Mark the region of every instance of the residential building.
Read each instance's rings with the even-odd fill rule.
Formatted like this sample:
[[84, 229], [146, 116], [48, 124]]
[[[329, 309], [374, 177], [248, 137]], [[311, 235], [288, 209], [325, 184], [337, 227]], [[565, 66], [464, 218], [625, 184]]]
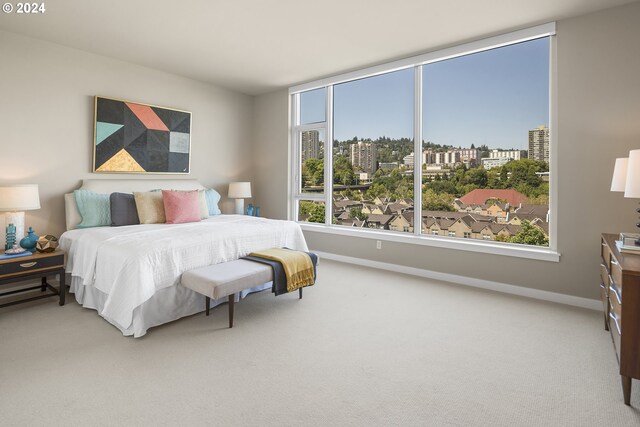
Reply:
[[404, 157], [403, 160], [404, 165], [408, 168], [413, 168], [415, 160], [413, 151], [412, 153]]
[[350, 160], [353, 167], [369, 173], [374, 173], [377, 169], [377, 145], [373, 143], [367, 143], [360, 141], [350, 145]]
[[302, 162], [308, 159], [321, 159], [324, 154], [320, 147], [320, 135], [319, 131], [315, 130], [310, 130], [301, 132], [301, 158]]
[[544, 125], [540, 125], [534, 129], [529, 131], [529, 146], [528, 155], [529, 159], [538, 160], [549, 162], [549, 142], [550, 144], [549, 128]]

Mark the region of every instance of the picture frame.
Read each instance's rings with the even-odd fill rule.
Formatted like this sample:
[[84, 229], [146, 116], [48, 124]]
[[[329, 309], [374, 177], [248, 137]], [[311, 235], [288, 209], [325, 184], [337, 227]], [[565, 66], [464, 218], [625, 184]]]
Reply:
[[94, 96], [93, 173], [189, 174], [191, 154], [191, 112], [107, 97]]

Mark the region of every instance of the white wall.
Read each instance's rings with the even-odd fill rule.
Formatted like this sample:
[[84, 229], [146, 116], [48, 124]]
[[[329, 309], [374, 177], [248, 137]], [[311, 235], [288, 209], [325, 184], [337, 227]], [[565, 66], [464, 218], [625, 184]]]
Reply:
[[[78, 187], [83, 178], [194, 178], [226, 195], [228, 182], [234, 180], [252, 180], [251, 147], [252, 98], [247, 96], [181, 77], [50, 43], [0, 31], [0, 183], [39, 183], [42, 209], [26, 212], [26, 226], [33, 226], [37, 234], [52, 234], [59, 236], [64, 230], [63, 194]], [[185, 110], [192, 112], [191, 174], [187, 175], [148, 175], [92, 174], [93, 147], [94, 95], [98, 95]], [[4, 220], [0, 218], [0, 239], [4, 247]], [[232, 211], [232, 203], [224, 199], [223, 210]]]
[[[615, 157], [623, 157], [631, 149], [640, 147], [640, 56], [637, 52], [640, 35], [640, 3], [629, 5], [557, 22], [557, 70], [558, 124], [556, 129], [558, 148], [558, 249], [562, 255], [559, 263], [548, 262], [386, 242], [382, 250], [375, 250], [375, 240], [305, 232], [310, 249], [442, 272], [589, 298], [598, 298], [600, 232], [634, 231], [636, 201], [624, 200], [620, 194], [609, 191]], [[287, 90], [258, 97], [254, 103], [256, 116], [262, 118], [255, 121], [254, 143], [260, 145], [261, 156], [256, 156], [256, 180], [263, 183], [257, 193], [258, 202], [274, 217], [286, 218], [286, 183], [288, 131]], [[269, 168], [257, 167], [260, 163], [268, 164]]]

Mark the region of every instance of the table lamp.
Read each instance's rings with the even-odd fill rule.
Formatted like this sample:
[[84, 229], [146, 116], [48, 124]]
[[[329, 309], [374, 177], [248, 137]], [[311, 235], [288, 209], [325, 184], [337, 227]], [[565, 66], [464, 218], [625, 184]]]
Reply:
[[5, 217], [5, 225], [13, 224], [15, 227], [15, 243], [19, 242], [24, 236], [24, 211], [40, 209], [39, 193], [37, 184], [17, 184], [15, 185], [0, 185], [0, 212], [6, 212]]
[[233, 182], [229, 184], [228, 197], [234, 199], [235, 199], [235, 213], [240, 215], [244, 214], [244, 199], [252, 197], [251, 192], [251, 186], [250, 182]]
[[[640, 198], [640, 148], [629, 152], [624, 190], [624, 198]], [[640, 222], [635, 225], [640, 229]], [[635, 211], [640, 213], [640, 207]]]
[[615, 192], [625, 192], [626, 178], [627, 172], [628, 158], [617, 158], [615, 163], [614, 170], [611, 187], [610, 191]]

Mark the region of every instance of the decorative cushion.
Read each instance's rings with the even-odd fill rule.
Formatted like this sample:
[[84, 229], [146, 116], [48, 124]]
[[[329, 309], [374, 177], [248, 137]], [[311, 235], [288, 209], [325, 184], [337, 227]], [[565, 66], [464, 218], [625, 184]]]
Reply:
[[166, 223], [171, 224], [194, 222], [199, 222], [201, 219], [199, 194], [197, 190], [191, 191], [184, 191], [162, 190], [162, 195], [164, 202], [164, 209], [166, 217]]
[[107, 226], [111, 225], [111, 218], [109, 196], [108, 194], [101, 194], [88, 190], [74, 190], [74, 197], [82, 220], [77, 226], [77, 228], [87, 228], [101, 226]]
[[205, 194], [205, 190], [198, 190], [199, 199], [200, 215], [201, 219], [205, 219], [209, 217], [209, 212]]
[[221, 197], [219, 193], [212, 189], [209, 188], [204, 191], [209, 212], [209, 216], [219, 215], [221, 212], [218, 206]]
[[162, 192], [135, 192], [133, 193], [136, 205], [137, 213], [139, 218], [140, 224], [144, 224], [165, 223], [166, 219], [164, 209], [163, 196]]
[[111, 226], [120, 226], [140, 224], [134, 194], [118, 193], [113, 193], [110, 195], [111, 217]]

